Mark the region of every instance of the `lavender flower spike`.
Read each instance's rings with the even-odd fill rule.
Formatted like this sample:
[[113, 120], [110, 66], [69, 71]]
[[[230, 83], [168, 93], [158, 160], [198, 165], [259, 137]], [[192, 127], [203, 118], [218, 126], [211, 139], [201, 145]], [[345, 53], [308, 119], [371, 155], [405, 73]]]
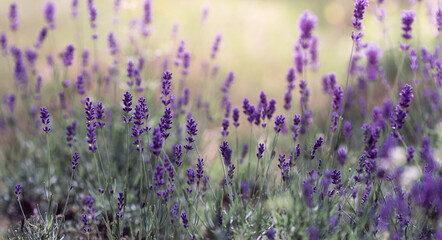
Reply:
[[413, 89], [410, 85], [406, 84], [403, 88], [399, 95], [400, 95], [400, 101], [399, 105], [403, 108], [408, 108], [412, 99], [414, 98]]
[[315, 142], [314, 146], [312, 147], [311, 154], [311, 159], [314, 159], [315, 158], [315, 154], [316, 150], [318, 150], [321, 146], [323, 142], [323, 137], [319, 137]]
[[74, 57], [74, 51], [75, 49], [73, 45], [68, 45], [66, 48], [65, 52], [63, 54], [63, 58], [62, 60], [64, 65], [67, 67], [71, 65], [73, 65], [72, 64]]
[[[414, 21], [415, 15], [416, 17], [416, 12], [413, 10], [403, 10], [401, 15], [402, 25], [403, 35], [402, 33], [402, 38], [406, 40], [410, 40], [412, 37], [412, 28], [411, 26]], [[411, 44], [405, 44], [401, 42], [400, 45], [402, 50], [406, 51], [409, 49], [410, 45]]]
[[303, 12], [299, 18], [298, 24], [300, 29], [300, 35], [299, 44], [300, 44], [302, 48], [306, 49], [309, 47], [312, 36], [311, 31], [316, 27], [317, 23], [317, 17], [309, 11], [307, 10]]
[[222, 37], [221, 33], [220, 35], [219, 33], [215, 38], [215, 39], [214, 43], [212, 47], [211, 58], [214, 59], [216, 58], [219, 48], [219, 45], [221, 41]]
[[355, 0], [354, 3], [354, 7], [355, 7], [354, 11], [353, 20], [352, 22], [355, 29], [358, 30], [362, 30], [362, 23], [363, 17], [366, 7], [368, 7], [368, 0]]
[[43, 127], [43, 131], [47, 133], [48, 132], [52, 129], [48, 126], [47, 126], [50, 122], [50, 115], [47, 108], [45, 107], [41, 107], [40, 109], [41, 113], [40, 117], [42, 122], [45, 126]]
[[21, 190], [22, 188], [20, 184], [17, 184], [15, 187], [16, 190], [15, 191], [16, 199], [19, 199], [19, 197], [21, 194]]
[[75, 170], [78, 164], [78, 160], [80, 159], [79, 153], [77, 152], [75, 152], [73, 156], [72, 167], [72, 171], [76, 171]]
[[9, 12], [10, 26], [11, 30], [13, 31], [17, 30], [18, 26], [19, 26], [19, 22], [17, 8], [17, 3], [13, 2], [15, 3], [11, 3]]
[[49, 1], [45, 3], [44, 10], [45, 18], [48, 23], [50, 28], [53, 29], [55, 28], [55, 12], [56, 10], [55, 3], [51, 2], [53, 1]]

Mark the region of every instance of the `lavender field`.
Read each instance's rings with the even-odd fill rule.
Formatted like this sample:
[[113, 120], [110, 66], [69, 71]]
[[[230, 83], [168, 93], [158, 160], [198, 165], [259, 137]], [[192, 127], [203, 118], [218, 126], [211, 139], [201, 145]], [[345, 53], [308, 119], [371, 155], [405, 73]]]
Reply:
[[87, 0], [5, 0], [0, 2], [0, 96], [0, 239], [339, 239], [442, 239], [442, 2], [438, 0], [385, 1], [381, 0], [311, 0], [117, 0], [109, 1]]

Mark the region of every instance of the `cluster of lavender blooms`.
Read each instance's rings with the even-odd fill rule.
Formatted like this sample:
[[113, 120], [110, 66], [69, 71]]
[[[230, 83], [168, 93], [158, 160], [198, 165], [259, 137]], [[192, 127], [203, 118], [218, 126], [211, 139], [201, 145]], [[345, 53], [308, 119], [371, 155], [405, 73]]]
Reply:
[[[319, 71], [319, 36], [314, 33], [320, 19], [311, 11], [303, 11], [298, 20], [299, 35], [294, 44], [293, 61], [282, 81], [286, 87], [281, 104], [261, 90], [255, 102], [244, 96], [241, 107], [229, 94], [236, 77], [233, 70], [227, 72], [215, 62], [220, 57], [221, 33], [215, 36], [208, 59], [202, 62], [203, 69], [201, 77], [217, 85], [217, 92], [202, 91], [189, 85], [187, 78], [198, 76], [192, 64], [198, 59], [183, 39], [177, 43], [176, 52], [157, 57], [149, 55], [140, 42], [154, 34], [153, 0], [145, 0], [142, 6], [143, 15], [130, 24], [140, 30], [130, 37], [131, 45], [127, 46], [116, 28], [107, 35], [106, 53], [111, 60], [105, 71], [106, 58], [98, 59], [98, 9], [93, 0], [88, 0], [86, 4], [95, 52], [92, 59], [89, 50], [79, 43], [65, 45], [56, 58], [53, 51], [42, 61], [47, 35], [57, 33], [57, 3], [48, 0], [43, 7], [45, 22], [31, 48], [21, 48], [8, 41], [9, 33], [2, 32], [0, 41], [3, 57], [13, 64], [12, 77], [16, 92], [4, 94], [0, 118], [1, 131], [9, 140], [0, 149], [7, 160], [8, 168], [17, 170], [16, 178], [29, 173], [28, 166], [32, 166], [37, 173], [43, 166], [54, 167], [54, 176], [47, 176], [70, 186], [66, 194], [54, 188], [54, 194], [67, 195], [56, 237], [84, 237], [117, 239], [128, 238], [234, 239], [239, 238], [297, 239], [352, 238], [381, 238], [387, 234], [392, 239], [441, 239], [442, 175], [439, 152], [442, 115], [441, 93], [442, 81], [442, 58], [439, 45], [430, 50], [413, 42], [413, 24], [418, 16], [414, 10], [403, 10], [401, 17], [401, 43], [393, 49], [383, 49], [380, 44], [363, 42], [364, 14], [368, 13], [368, 0], [355, 0], [352, 22], [351, 51], [345, 88], [338, 73], [325, 73], [322, 78], [322, 89], [331, 109], [325, 111], [310, 101], [312, 81], [310, 71]], [[11, 187], [11, 196], [0, 200], [16, 198], [23, 214], [23, 225], [34, 226], [20, 203], [38, 201], [36, 205], [45, 204], [41, 191], [35, 190], [42, 177], [35, 172], [35, 182], [25, 181]], [[408, 54], [410, 69], [390, 68], [383, 58], [391, 50]], [[19, 31], [19, 3], [9, 5], [9, 26], [14, 35]], [[26, 134], [26, 144], [14, 145], [26, 129], [44, 130], [47, 146], [39, 145], [41, 134]], [[440, 6], [433, 16], [439, 36], [442, 28], [442, 11]], [[71, 14], [76, 22], [80, 9], [78, 0], [71, 0]], [[44, 148], [48, 154], [42, 156], [40, 149], [32, 156], [21, 148], [25, 146]], [[114, 0], [114, 24], [119, 24], [120, 0]], [[208, 24], [208, 5], [204, 5], [200, 24]], [[386, 20], [386, 9], [375, 11], [380, 23]], [[30, 120], [16, 118], [29, 105]], [[42, 86], [54, 80], [55, 95]], [[60, 209], [51, 209], [50, 198], [47, 194], [48, 215]], [[216, 82], [218, 71], [226, 76], [224, 82]], [[159, 71], [152, 63], [152, 58], [163, 63]], [[45, 75], [42, 67], [44, 60], [52, 76]], [[174, 25], [171, 41], [177, 36], [178, 25]], [[220, 106], [215, 115], [210, 114], [211, 106]], [[23, 157], [25, 165], [10, 160]], [[75, 68], [75, 85], [69, 82]], [[320, 112], [330, 112], [322, 122]], [[126, 56], [127, 49], [132, 47], [134, 55]], [[71, 175], [70, 180], [65, 177], [68, 168]], [[390, 76], [392, 71], [398, 71], [394, 79]], [[147, 78], [158, 85], [145, 83]], [[379, 7], [384, 2], [379, 0], [375, 6]], [[71, 164], [63, 160], [67, 155]]]

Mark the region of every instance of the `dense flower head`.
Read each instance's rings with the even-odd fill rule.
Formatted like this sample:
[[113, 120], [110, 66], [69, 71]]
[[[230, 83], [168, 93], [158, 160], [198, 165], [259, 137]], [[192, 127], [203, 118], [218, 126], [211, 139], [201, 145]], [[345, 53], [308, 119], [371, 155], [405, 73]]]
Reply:
[[43, 27], [40, 31], [36, 42], [34, 45], [36, 48], [40, 48], [47, 35], [47, 31], [48, 31], [47, 27]]
[[225, 165], [227, 166], [231, 164], [231, 160], [232, 150], [231, 150], [227, 141], [223, 141], [222, 145], [220, 145], [220, 151], [222, 156], [224, 160]]
[[97, 11], [96, 6], [95, 8], [93, 0], [88, 0], [88, 7], [89, 15], [90, 25], [92, 28], [96, 28], [97, 24], [96, 25], [97, 13], [98, 15]]
[[74, 141], [75, 143], [77, 139], [75, 138], [76, 134], [76, 130], [77, 122], [75, 121], [73, 121], [72, 124], [67, 126], [66, 131], [66, 138], [69, 147], [72, 147]]
[[317, 18], [314, 14], [307, 10], [302, 13], [300, 17], [299, 16], [298, 25], [300, 30], [300, 34], [299, 43], [301, 47], [305, 49], [309, 47], [312, 36], [312, 30], [316, 27], [317, 23]]
[[352, 123], [349, 121], [344, 121], [343, 130], [343, 135], [348, 138], [350, 138], [352, 135], [352, 128], [353, 130]]
[[110, 50], [110, 54], [112, 55], [116, 55], [118, 52], [119, 51], [117, 42], [116, 41], [115, 37], [113, 32], [110, 32], [108, 36], [108, 45]]
[[143, 7], [144, 12], [143, 15], [143, 24], [145, 24], [146, 25], [151, 23], [152, 19], [152, 1], [150, 0], [145, 0]]
[[279, 164], [277, 165], [278, 167], [281, 171], [281, 176], [283, 181], [287, 181], [289, 179], [290, 161], [286, 161], [286, 155], [284, 154], [279, 154], [279, 159], [278, 157]]
[[229, 132], [228, 130], [229, 124], [229, 119], [225, 118], [222, 121], [222, 128], [221, 135], [224, 136], [228, 136]]
[[63, 60], [62, 58], [63, 63], [66, 67], [72, 65], [72, 64], [74, 57], [74, 50], [75, 50], [74, 46], [70, 44], [70, 45], [67, 46], [64, 53], [63, 54]]
[[2, 32], [0, 36], [0, 46], [2, 50], [3, 55], [7, 55], [8, 51], [8, 42], [7, 37], [5, 32]]
[[332, 106], [333, 104], [333, 110], [337, 112], [340, 108], [341, 107], [344, 94], [344, 93], [341, 87], [339, 86], [335, 86], [333, 89], [333, 96], [332, 94], [333, 101]]
[[221, 91], [225, 93], [227, 93], [228, 92], [231, 85], [235, 78], [234, 72], [232, 71], [231, 70], [228, 74], [228, 75], [225, 80], [223, 86], [221, 87]]
[[411, 26], [414, 21], [416, 14], [417, 13], [413, 10], [403, 10], [401, 15], [402, 25], [402, 30], [404, 31], [402, 35], [403, 38], [407, 40], [411, 39], [412, 37], [411, 33], [412, 29], [412, 27]]
[[256, 155], [258, 159], [258, 160], [262, 158], [263, 156], [263, 154], [265, 150], [265, 145], [263, 143], [259, 143], [258, 146], [258, 153]]
[[[191, 167], [187, 169], [187, 179], [188, 177], [187, 183], [188, 185], [192, 185], [195, 181], [195, 170]], [[189, 186], [187, 189], [187, 190], [189, 193], [193, 191], [192, 190]]]
[[282, 115], [278, 115], [275, 120], [275, 126], [274, 128], [277, 133], [279, 133], [280, 132], [282, 128], [285, 123], [285, 117]]
[[9, 13], [10, 27], [12, 31], [18, 30], [17, 29], [19, 25], [18, 12], [17, 7], [17, 3], [13, 2], [10, 6]]
[[211, 57], [213, 59], [215, 59], [217, 55], [219, 48], [220, 43], [222, 38], [222, 36], [223, 35], [220, 34], [216, 35], [212, 48]]
[[171, 102], [170, 96], [168, 99], [168, 95], [170, 94], [171, 90], [171, 85], [172, 73], [168, 71], [167, 71], [163, 73], [162, 87], [162, 91], [161, 91], [163, 95], [160, 96], [160, 98], [165, 106], [168, 106]]
[[73, 157], [72, 166], [72, 171], [76, 171], [75, 170], [78, 164], [78, 160], [80, 159], [79, 153], [77, 152], [75, 152], [73, 156], [71, 157]]
[[337, 156], [338, 162], [339, 162], [341, 166], [343, 166], [347, 157], [347, 150], [345, 148], [341, 147], [337, 150]]
[[163, 142], [160, 128], [156, 127], [153, 131], [153, 136], [152, 141], [150, 145], [150, 149], [153, 154], [157, 156], [161, 153], [161, 150]]
[[182, 162], [183, 161], [179, 161], [181, 160], [182, 152], [182, 145], [178, 144], [174, 146], [174, 152], [175, 158], [175, 162], [177, 166], [181, 166]]
[[236, 128], [237, 127], [240, 125], [239, 120], [240, 111], [239, 108], [235, 107], [233, 110], [232, 115], [233, 120], [233, 124]]
[[22, 188], [20, 184], [17, 184], [15, 187], [15, 191], [16, 199], [19, 199], [19, 197], [21, 194], [21, 190]]
[[409, 163], [413, 160], [415, 151], [416, 151], [415, 147], [411, 145], [411, 147], [410, 145], [407, 149], [407, 162]]
[[187, 216], [187, 214], [184, 210], [181, 214], [181, 218], [184, 228], [187, 229], [189, 228]]
[[318, 150], [321, 146], [324, 140], [323, 137], [319, 137], [315, 142], [312, 148], [311, 153], [311, 159], [314, 159], [315, 158], [315, 154], [316, 150]]
[[413, 71], [417, 71], [419, 66], [418, 57], [415, 49], [413, 47], [410, 51], [409, 55], [410, 65], [410, 69]]
[[56, 8], [55, 3], [51, 2], [53, 1], [49, 1], [45, 3], [44, 10], [45, 18], [48, 23], [50, 28], [53, 29], [55, 28], [55, 14]]
[[436, 12], [436, 22], [438, 29], [439, 33], [440, 32], [442, 31], [442, 7], [441, 8], [440, 6]]
[[78, 4], [79, 0], [72, 0], [71, 3], [71, 14], [75, 19], [78, 15]]
[[412, 99], [414, 98], [413, 89], [410, 85], [406, 84], [407, 85], [404, 85], [400, 93], [399, 92], [400, 97], [400, 101], [399, 105], [403, 108], [408, 108]]
[[201, 179], [203, 179], [204, 175], [204, 159], [202, 158], [198, 158], [197, 161], [198, 161], [196, 165], [197, 165], [196, 176], [197, 180], [196, 183], [198, 187], [199, 184]]
[[187, 125], [186, 125], [188, 137], [186, 137], [187, 144], [183, 146], [189, 151], [193, 149], [193, 145], [192, 147], [191, 144], [196, 141], [195, 140], [193, 137], [197, 135], [198, 130], [197, 128], [198, 124], [193, 118], [189, 118], [187, 121]]
[[371, 80], [375, 80], [378, 78], [378, 74], [379, 58], [382, 57], [383, 53], [381, 48], [377, 47], [375, 43], [372, 43], [368, 44], [366, 49], [365, 52], [367, 59], [367, 65], [366, 70], [368, 79]]
[[172, 119], [172, 114], [171, 109], [170, 107], [166, 107], [163, 115], [160, 120], [159, 129], [160, 127], [161, 133], [162, 135], [165, 139], [169, 137], [170, 133], [166, 132], [172, 128], [172, 126], [171, 126], [173, 122]]
[[96, 106], [95, 107], [96, 113], [96, 117], [97, 123], [99, 128], [102, 128], [105, 124], [104, 117], [105, 119], [104, 111], [104, 107], [102, 102], [97, 102]]
[[368, 6], [368, 0], [354, 0], [354, 8], [355, 6], [353, 17], [353, 22], [352, 20], [353, 25], [356, 30], [362, 30], [362, 24], [363, 16], [365, 12], [365, 10]]
[[48, 125], [50, 122], [50, 115], [48, 109], [45, 107], [41, 107], [40, 110], [40, 116], [41, 120], [43, 125], [44, 123], [43, 130], [44, 132], [48, 133], [51, 129]]

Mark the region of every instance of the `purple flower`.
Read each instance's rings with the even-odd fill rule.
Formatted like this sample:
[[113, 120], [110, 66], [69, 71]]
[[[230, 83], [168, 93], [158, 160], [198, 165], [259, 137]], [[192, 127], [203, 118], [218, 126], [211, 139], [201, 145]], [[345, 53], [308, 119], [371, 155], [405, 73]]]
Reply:
[[96, 118], [98, 126], [96, 127], [101, 128], [105, 125], [104, 118], [105, 118], [104, 114], [104, 110], [103, 103], [101, 102], [97, 102], [97, 105], [95, 106], [96, 114]]
[[375, 43], [369, 43], [367, 47], [365, 52], [367, 59], [367, 65], [366, 70], [368, 79], [373, 81], [377, 79], [378, 77], [378, 71], [379, 59], [382, 55], [383, 54], [382, 49], [377, 47]]
[[223, 128], [221, 132], [222, 136], [228, 136], [229, 132], [228, 130], [229, 124], [229, 120], [225, 118], [225, 119], [222, 120], [222, 128]]
[[78, 160], [80, 159], [79, 153], [77, 152], [75, 152], [73, 156], [71, 157], [73, 157], [72, 166], [72, 171], [76, 171], [75, 170], [78, 164]]
[[161, 152], [162, 144], [163, 144], [161, 132], [160, 128], [156, 127], [153, 131], [152, 143], [150, 145], [150, 149], [152, 153], [156, 156], [160, 156], [159, 155]]
[[67, 105], [66, 104], [65, 98], [65, 94], [62, 90], [60, 93], [59, 91], [59, 96], [61, 107], [62, 109], [66, 109]]
[[409, 163], [413, 160], [414, 156], [415, 150], [414, 146], [409, 146], [407, 149], [407, 162]]
[[224, 160], [225, 165], [228, 166], [231, 164], [231, 160], [232, 150], [231, 150], [227, 141], [223, 141], [222, 145], [220, 145], [220, 148], [221, 154]]
[[263, 154], [265, 150], [265, 145], [263, 143], [259, 143], [258, 146], [258, 153], [256, 155], [258, 159], [258, 160], [262, 158], [263, 156]]
[[419, 66], [419, 64], [417, 54], [415, 49], [413, 47], [410, 51], [409, 55], [410, 65], [410, 69], [413, 71], [417, 71]]
[[347, 157], [347, 150], [345, 148], [341, 147], [337, 150], [337, 157], [338, 161], [341, 165], [342, 166], [343, 166]]
[[413, 89], [410, 85], [406, 84], [403, 88], [399, 95], [400, 95], [400, 101], [399, 105], [404, 109], [408, 108], [412, 99], [414, 98]]
[[416, 12], [413, 10], [403, 10], [401, 16], [402, 24], [402, 28], [403, 32], [402, 37], [407, 40], [411, 39], [412, 37], [411, 33], [412, 29], [412, 27], [411, 26], [414, 21], [415, 15], [416, 17]]
[[125, 200], [123, 192], [119, 192], [118, 203], [117, 202], [118, 211], [116, 215], [116, 218], [119, 219], [123, 218], [123, 214], [122, 211], [125, 204], [124, 201]]
[[362, 30], [362, 23], [363, 17], [366, 7], [368, 7], [368, 0], [354, 0], [354, 7], [355, 7], [352, 21], [353, 25], [356, 30]]
[[198, 163], [196, 164], [197, 166], [196, 174], [197, 182], [196, 180], [196, 185], [199, 186], [200, 180], [204, 177], [203, 173], [204, 175], [204, 160], [203, 158], [199, 158], [197, 159]]
[[218, 34], [215, 38], [212, 48], [211, 57], [213, 59], [215, 59], [217, 55], [219, 48], [220, 43], [222, 38], [221, 34]]
[[299, 134], [299, 125], [301, 121], [301, 116], [297, 114], [296, 113], [293, 120], [293, 124], [291, 129], [292, 131], [292, 137], [294, 142], [298, 141], [297, 140], [297, 138]]
[[161, 117], [159, 126], [162, 136], [166, 139], [169, 137], [170, 133], [167, 133], [167, 130], [169, 130], [172, 128], [171, 125], [173, 123], [171, 119], [172, 119], [172, 117], [171, 108], [167, 107], [165, 107], [164, 115]]
[[187, 229], [189, 228], [188, 222], [187, 215], [185, 211], [184, 210], [181, 214], [181, 217], [184, 228]]
[[47, 35], [47, 29], [48, 31], [47, 27], [43, 27], [39, 33], [36, 43], [34, 45], [36, 48], [40, 48]]
[[164, 185], [165, 184], [164, 177], [165, 171], [162, 165], [161, 164], [157, 164], [156, 168], [155, 166], [154, 176], [154, 180], [156, 188], [158, 188]]
[[279, 133], [285, 122], [285, 117], [282, 115], [278, 115], [275, 120], [275, 128], [274, 126], [275, 132]]
[[53, 29], [55, 28], [55, 14], [56, 8], [55, 3], [51, 2], [53, 1], [49, 1], [45, 3], [44, 10], [45, 18], [48, 23], [50, 28]]
[[331, 174], [332, 183], [335, 184], [337, 189], [340, 190], [342, 186], [341, 179], [341, 172], [339, 170], [335, 169], [334, 169]]
[[442, 8], [440, 7], [439, 7], [436, 13], [436, 23], [438, 27], [438, 31], [441, 32], [442, 30]]
[[45, 107], [41, 107], [40, 110], [41, 115], [40, 116], [42, 122], [45, 126], [43, 127], [43, 131], [47, 133], [52, 129], [47, 125], [50, 123], [50, 115], [47, 108]]
[[16, 97], [14, 94], [5, 94], [4, 97], [4, 101], [5, 105], [7, 105], [9, 110], [11, 113], [14, 112], [15, 107], [15, 103]]
[[189, 118], [187, 121], [187, 125], [186, 126], [188, 135], [190, 136], [186, 137], [186, 141], [189, 142], [183, 147], [189, 151], [193, 149], [194, 148], [190, 145], [196, 140], [193, 137], [197, 135], [198, 130], [197, 128], [198, 124], [196, 122], [193, 118]]
[[66, 138], [69, 147], [72, 147], [73, 143], [74, 142], [75, 142], [78, 140], [75, 138], [76, 134], [76, 130], [77, 122], [75, 121], [73, 121], [72, 124], [67, 126], [66, 131]]
[[[188, 168], [187, 171], [187, 175], [188, 181], [187, 179], [187, 184], [190, 186], [195, 182], [195, 172], [193, 168]], [[192, 188], [190, 187], [187, 187], [187, 191], [190, 193], [192, 192]]]
[[124, 98], [122, 99], [124, 107], [123, 106], [123, 111], [126, 112], [126, 115], [123, 115], [123, 119], [125, 123], [130, 123], [133, 117], [134, 116], [129, 116], [129, 112], [132, 110], [132, 96], [129, 91], [124, 94]]
[[83, 67], [87, 67], [88, 65], [89, 57], [90, 53], [88, 49], [85, 49], [82, 54], [82, 65]]
[[221, 90], [223, 93], [227, 93], [228, 92], [231, 85], [235, 78], [235, 76], [233, 72], [234, 71], [230, 71], [228, 74], [228, 75], [225, 80], [223, 86], [222, 85]]
[[71, 11], [71, 15], [75, 18], [77, 17], [78, 13], [78, 0], [72, 0], [71, 5], [72, 9]]
[[248, 152], [248, 148], [249, 146], [246, 142], [243, 146], [243, 149], [241, 153], [241, 157], [239, 162], [242, 163]]
[[114, 35], [113, 32], [110, 32], [108, 36], [108, 45], [110, 50], [110, 54], [112, 55], [116, 55], [117, 54], [119, 49], [118, 50], [118, 45], [117, 43]]
[[279, 161], [278, 168], [280, 168], [283, 181], [287, 181], [289, 179], [290, 161], [285, 162], [286, 158], [286, 155], [284, 154], [279, 154]]
[[152, 1], [150, 0], [145, 0], [143, 7], [144, 7], [143, 19], [143, 24], [146, 25], [150, 24], [152, 20]]
[[179, 206], [178, 204], [174, 204], [171, 210], [170, 209], [171, 223], [172, 225], [177, 218], [178, 220], [178, 216], [177, 216], [178, 214]]
[[90, 24], [92, 28], [96, 28], [97, 24], [96, 26], [97, 11], [96, 7], [94, 5], [93, 0], [88, 0], [88, 6], [89, 16]]
[[17, 3], [13, 2], [10, 6], [9, 13], [10, 27], [12, 31], [18, 30], [17, 29], [19, 25], [18, 13], [17, 8]]
[[16, 190], [15, 191], [16, 198], [18, 201], [20, 194], [21, 196], [21, 190], [22, 188], [20, 184], [17, 184], [15, 187]]
[[272, 240], [276, 239], [275, 238], [276, 232], [274, 229], [275, 228], [270, 228], [266, 231], [266, 235], [267, 239]]
[[316, 27], [317, 23], [317, 17], [309, 11], [307, 10], [302, 13], [300, 17], [299, 16], [298, 25], [300, 30], [300, 34], [299, 43], [300, 44], [302, 48], [306, 49], [309, 47], [312, 36], [311, 31]]
[[333, 109], [335, 112], [339, 112], [340, 108], [341, 104], [342, 106], [342, 101], [344, 94], [342, 88], [339, 86], [335, 86], [333, 89], [333, 96], [332, 94], [333, 101], [332, 106], [333, 104]]
[[83, 75], [79, 75], [77, 78], [76, 85], [77, 89], [77, 93], [81, 95], [85, 94], [86, 90], [85, 89], [85, 83]]
[[2, 33], [0, 37], [0, 46], [2, 49], [3, 55], [7, 55], [8, 51], [8, 46], [7, 37], [5, 32], [2, 32]]
[[323, 137], [319, 137], [315, 142], [312, 148], [311, 153], [311, 159], [314, 159], [315, 158], [315, 154], [316, 150], [318, 150], [321, 146], [323, 142]]
[[71, 65], [74, 58], [74, 51], [75, 49], [73, 45], [68, 45], [66, 48], [65, 52], [63, 54], [63, 58], [62, 60], [64, 65], [67, 67]]
[[163, 73], [162, 88], [162, 94], [160, 97], [161, 100], [164, 105], [167, 106], [171, 103], [171, 99], [172, 98], [168, 97], [171, 91], [170, 89], [171, 87], [172, 72], [167, 71]]
[[237, 127], [240, 125], [239, 120], [239, 112], [240, 112], [238, 108], [236, 106], [233, 110], [232, 116], [233, 120], [233, 124], [236, 128]]
[[345, 121], [343, 127], [343, 134], [346, 138], [350, 138], [352, 135], [352, 125], [350, 121]]
[[175, 163], [178, 165], [176, 166], [181, 166], [182, 162], [183, 161], [179, 161], [181, 160], [182, 152], [182, 147], [179, 143], [178, 145], [175, 145], [174, 147]]

